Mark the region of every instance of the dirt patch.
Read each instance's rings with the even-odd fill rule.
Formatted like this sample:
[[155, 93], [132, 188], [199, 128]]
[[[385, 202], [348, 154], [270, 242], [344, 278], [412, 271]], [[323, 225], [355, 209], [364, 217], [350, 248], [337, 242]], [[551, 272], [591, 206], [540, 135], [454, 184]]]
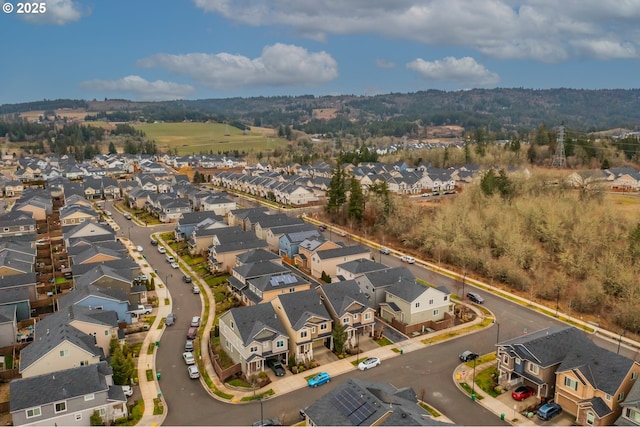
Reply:
[[337, 112], [338, 110], [334, 108], [327, 108], [323, 109], [314, 109], [312, 112], [312, 116], [314, 119], [323, 120], [327, 120], [332, 119], [337, 117]]

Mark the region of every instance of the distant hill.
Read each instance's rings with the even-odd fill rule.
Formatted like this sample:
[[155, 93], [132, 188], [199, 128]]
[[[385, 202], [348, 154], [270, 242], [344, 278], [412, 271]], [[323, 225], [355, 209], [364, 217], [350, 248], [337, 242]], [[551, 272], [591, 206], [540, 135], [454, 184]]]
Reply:
[[[342, 95], [338, 96], [289, 96], [142, 102], [122, 100], [89, 101], [75, 100], [48, 100], [19, 104], [7, 104], [0, 106], [0, 114], [18, 113], [33, 110], [47, 110], [61, 108], [86, 108], [89, 113], [114, 111], [130, 113], [131, 119], [175, 121], [238, 120], [252, 126], [277, 126], [291, 124], [300, 128], [324, 121], [343, 121], [347, 123], [370, 123], [378, 121], [418, 122], [424, 125], [455, 125], [470, 129], [485, 127], [495, 131], [517, 131], [536, 127], [543, 123], [553, 126], [563, 122], [569, 128], [586, 132], [615, 128], [640, 129], [640, 89], [612, 89], [602, 90], [558, 89], [538, 90], [518, 88], [508, 89], [497, 88], [447, 92], [435, 90], [367, 96]], [[323, 109], [332, 111], [332, 115], [320, 116], [316, 112]]]

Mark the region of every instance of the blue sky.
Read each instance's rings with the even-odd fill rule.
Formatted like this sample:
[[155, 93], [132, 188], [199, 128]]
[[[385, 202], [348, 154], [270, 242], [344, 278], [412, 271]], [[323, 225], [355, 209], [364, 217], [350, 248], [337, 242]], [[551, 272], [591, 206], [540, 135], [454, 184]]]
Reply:
[[433, 89], [456, 90], [473, 88], [520, 87], [540, 89], [563, 87], [592, 89], [611, 88], [636, 88], [640, 86], [640, 0], [144, 0], [44, 0], [46, 12], [38, 15], [17, 13], [18, 2], [1, 1], [4, 13], [0, 13], [0, 36], [3, 45], [0, 63], [0, 104], [60, 98], [88, 99], [123, 98], [134, 100], [194, 99], [307, 94], [320, 95], [354, 94], [365, 95]]

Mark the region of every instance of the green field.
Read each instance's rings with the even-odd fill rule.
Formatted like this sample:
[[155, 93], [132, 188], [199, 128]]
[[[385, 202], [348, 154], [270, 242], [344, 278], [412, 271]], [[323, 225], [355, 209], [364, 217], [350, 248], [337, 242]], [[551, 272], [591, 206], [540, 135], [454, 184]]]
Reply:
[[135, 128], [143, 131], [148, 138], [155, 141], [159, 150], [165, 151], [178, 149], [178, 154], [196, 154], [213, 151], [214, 153], [237, 150], [242, 153], [273, 151], [276, 147], [282, 147], [287, 144], [286, 140], [273, 136], [275, 131], [271, 129], [253, 128], [249, 131], [244, 132], [234, 127], [218, 123], [190, 123], [158, 123], [134, 124]]

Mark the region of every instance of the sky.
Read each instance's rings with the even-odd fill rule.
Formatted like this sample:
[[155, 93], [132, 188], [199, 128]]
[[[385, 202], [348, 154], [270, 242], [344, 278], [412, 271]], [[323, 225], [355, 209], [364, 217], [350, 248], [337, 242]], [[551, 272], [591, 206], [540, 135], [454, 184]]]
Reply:
[[2, 0], [0, 19], [0, 104], [5, 104], [63, 98], [94, 100], [121, 98], [139, 101], [267, 96], [328, 95], [369, 95], [413, 92], [432, 89], [452, 91], [476, 88], [568, 88], [599, 89], [640, 87], [640, 0], [145, 0], [46, 0], [36, 8]]

